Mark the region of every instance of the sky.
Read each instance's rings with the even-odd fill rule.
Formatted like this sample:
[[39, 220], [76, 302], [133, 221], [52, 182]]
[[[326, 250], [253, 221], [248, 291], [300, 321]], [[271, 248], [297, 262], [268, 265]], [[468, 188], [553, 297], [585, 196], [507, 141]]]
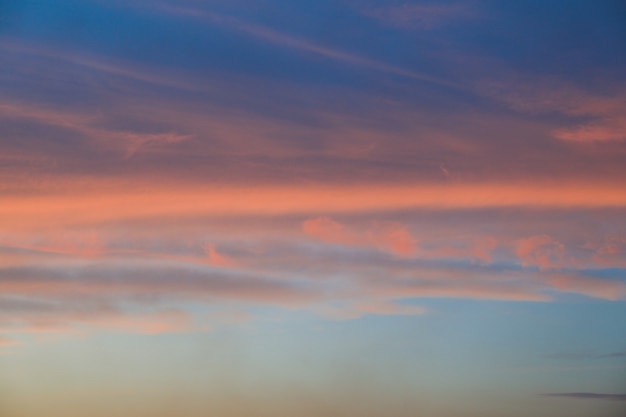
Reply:
[[626, 4], [619, 0], [301, 0], [0, 0], [0, 414], [4, 417], [244, 417], [460, 417], [623, 417], [626, 409], [626, 113]]

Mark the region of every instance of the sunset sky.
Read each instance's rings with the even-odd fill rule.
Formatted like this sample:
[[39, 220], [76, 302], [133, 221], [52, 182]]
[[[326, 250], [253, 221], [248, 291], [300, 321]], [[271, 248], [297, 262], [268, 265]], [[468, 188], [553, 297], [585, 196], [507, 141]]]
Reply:
[[613, 0], [0, 0], [0, 417], [624, 417], [626, 408], [626, 2]]

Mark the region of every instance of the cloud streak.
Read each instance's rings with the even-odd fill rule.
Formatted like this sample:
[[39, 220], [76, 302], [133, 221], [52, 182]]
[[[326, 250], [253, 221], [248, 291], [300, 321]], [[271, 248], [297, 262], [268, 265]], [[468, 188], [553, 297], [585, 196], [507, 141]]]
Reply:
[[576, 392], [571, 393], [551, 393], [543, 394], [544, 396], [565, 398], [578, 399], [604, 400], [615, 401], [626, 401], [626, 394], [606, 394], [594, 393]]
[[455, 21], [459, 19], [466, 19], [476, 17], [476, 12], [470, 9], [469, 5], [463, 3], [441, 4], [417, 4], [406, 3], [399, 5], [393, 5], [385, 7], [372, 7], [364, 8], [362, 12], [366, 16], [374, 18], [383, 24], [406, 29], [416, 29], [429, 30]]
[[76, 189], [71, 194], [46, 192], [36, 195], [0, 195], [0, 213], [4, 219], [0, 224], [7, 230], [37, 228], [52, 224], [64, 225], [110, 222], [127, 219], [178, 216], [233, 216], [256, 215], [260, 216], [319, 213], [361, 213], [418, 209], [443, 209], [447, 210], [526, 207], [531, 208], [626, 208], [626, 192], [619, 186], [544, 185], [527, 185], [513, 186], [501, 184], [353, 186], [236, 186], [226, 187], [208, 185], [189, 187], [151, 189], [150, 184], [127, 186], [121, 184], [106, 194]]
[[190, 18], [200, 19], [224, 26], [257, 39], [265, 41], [276, 45], [319, 56], [343, 63], [367, 68], [381, 72], [452, 88], [459, 87], [446, 80], [388, 64], [336, 49], [324, 46], [277, 31], [268, 27], [243, 21], [233, 17], [225, 16], [209, 11], [162, 5], [161, 9], [166, 12]]

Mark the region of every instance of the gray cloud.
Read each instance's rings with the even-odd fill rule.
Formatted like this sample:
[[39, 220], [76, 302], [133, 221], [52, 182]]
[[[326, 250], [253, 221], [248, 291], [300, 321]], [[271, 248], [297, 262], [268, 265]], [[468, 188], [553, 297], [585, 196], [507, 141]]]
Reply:
[[621, 351], [609, 352], [604, 353], [590, 352], [559, 352], [548, 356], [551, 358], [571, 360], [603, 359], [608, 358], [617, 358], [626, 357], [626, 349]]
[[543, 394], [544, 396], [555, 397], [560, 397], [578, 399], [596, 399], [601, 400], [622, 401], [626, 401], [626, 394], [613, 394], [591, 393], [583, 393], [575, 392], [573, 393], [549, 393]]

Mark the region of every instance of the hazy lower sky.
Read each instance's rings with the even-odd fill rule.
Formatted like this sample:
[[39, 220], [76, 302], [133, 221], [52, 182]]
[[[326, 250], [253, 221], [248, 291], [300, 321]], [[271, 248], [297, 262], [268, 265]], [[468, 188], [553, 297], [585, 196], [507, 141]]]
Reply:
[[626, 5], [622, 0], [0, 0], [0, 416], [5, 417], [623, 417], [626, 410]]

